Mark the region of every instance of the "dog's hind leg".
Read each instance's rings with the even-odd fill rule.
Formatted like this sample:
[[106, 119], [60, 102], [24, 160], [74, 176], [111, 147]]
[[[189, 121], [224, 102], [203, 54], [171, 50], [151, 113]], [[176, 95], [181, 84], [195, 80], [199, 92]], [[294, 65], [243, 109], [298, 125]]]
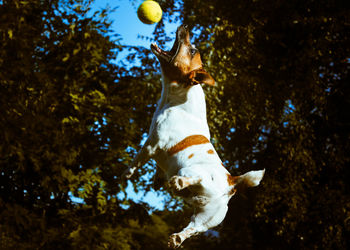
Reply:
[[172, 234], [169, 239], [168, 246], [172, 248], [176, 248], [180, 246], [184, 240], [194, 235], [207, 231], [207, 230], [216, 226], [220, 224], [224, 219], [228, 209], [227, 205], [228, 199], [222, 199], [220, 200], [213, 200], [202, 207], [197, 207], [198, 211], [192, 216], [191, 221], [181, 232]]
[[200, 183], [202, 179], [199, 177], [191, 177], [177, 176], [173, 176], [169, 181], [169, 186], [175, 190], [176, 191], [180, 191], [185, 188], [191, 185], [195, 185]]

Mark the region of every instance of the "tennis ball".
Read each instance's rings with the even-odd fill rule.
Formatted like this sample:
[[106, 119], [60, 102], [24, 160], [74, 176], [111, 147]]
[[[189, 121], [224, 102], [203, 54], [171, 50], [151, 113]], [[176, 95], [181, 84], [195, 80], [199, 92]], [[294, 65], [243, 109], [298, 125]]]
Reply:
[[146, 0], [140, 5], [137, 11], [138, 16], [141, 21], [146, 24], [152, 24], [160, 21], [162, 17], [162, 10], [158, 3], [154, 1], [150, 0]]

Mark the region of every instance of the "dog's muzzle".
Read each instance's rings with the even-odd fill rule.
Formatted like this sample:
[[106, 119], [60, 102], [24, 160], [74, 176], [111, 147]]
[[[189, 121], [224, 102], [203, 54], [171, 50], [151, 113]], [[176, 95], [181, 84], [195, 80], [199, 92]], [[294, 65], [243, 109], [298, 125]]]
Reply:
[[170, 51], [166, 51], [161, 49], [156, 43], [152, 43], [151, 46], [151, 51], [156, 55], [159, 60], [164, 60], [169, 63], [175, 58], [178, 53], [181, 44], [185, 42], [189, 42], [189, 33], [188, 26], [186, 25], [181, 25], [177, 30], [176, 34], [176, 38], [172, 48]]

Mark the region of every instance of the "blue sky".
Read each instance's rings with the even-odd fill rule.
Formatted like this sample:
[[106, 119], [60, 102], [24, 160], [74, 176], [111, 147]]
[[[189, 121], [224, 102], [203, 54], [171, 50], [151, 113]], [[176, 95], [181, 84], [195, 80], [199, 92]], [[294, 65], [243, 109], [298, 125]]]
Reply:
[[[123, 45], [142, 46], [148, 48], [150, 47], [150, 41], [140, 38], [140, 36], [149, 37], [156, 40], [156, 37], [153, 37], [153, 32], [155, 28], [156, 24], [150, 25], [144, 24], [137, 18], [137, 7], [144, 1], [140, 0], [96, 0], [92, 5], [92, 11], [100, 10], [108, 5], [111, 9], [118, 8], [111, 14], [110, 14], [108, 19], [112, 21], [111, 34], [109, 35], [119, 34]], [[157, 209], [164, 209], [164, 199], [167, 198], [155, 192], [141, 192], [135, 193], [129, 182], [126, 192], [127, 197], [137, 202], [138, 201], [146, 202], [151, 206]], [[165, 23], [165, 30], [168, 36], [174, 36], [178, 24], [174, 23]], [[121, 60], [126, 56], [127, 52], [125, 52], [118, 56], [116, 63]], [[125, 194], [120, 194], [119, 197], [123, 198]], [[142, 138], [140, 138], [141, 143]]]
[[[155, 39], [152, 34], [155, 28], [156, 24], [148, 25], [143, 23], [138, 19], [137, 14], [137, 9], [144, 0], [95, 0], [92, 6], [92, 10], [99, 10], [108, 6], [113, 9], [117, 7], [113, 13], [109, 15], [109, 20], [112, 21], [112, 25], [111, 29], [113, 30], [112, 34], [119, 34], [122, 39], [121, 43], [124, 45], [141, 46], [148, 48], [150, 47], [150, 41], [145, 39], [140, 38], [141, 36], [148, 37]], [[166, 33], [171, 36], [175, 36], [175, 32], [178, 25], [177, 23], [165, 23], [165, 29]], [[117, 57], [119, 61], [122, 57], [127, 53], [123, 53]]]
[[138, 18], [136, 13], [138, 6], [144, 1], [136, 0], [138, 1], [120, 0], [95, 0], [92, 6], [94, 10], [98, 10], [107, 6], [107, 5], [113, 8], [117, 7], [117, 9], [109, 16], [109, 20], [113, 21], [112, 29], [115, 33], [120, 34], [123, 40], [123, 44], [129, 45], [142, 46], [148, 47], [150, 42], [138, 38], [138, 35], [148, 36], [151, 37], [154, 29], [156, 25], [147, 25], [142, 23]]

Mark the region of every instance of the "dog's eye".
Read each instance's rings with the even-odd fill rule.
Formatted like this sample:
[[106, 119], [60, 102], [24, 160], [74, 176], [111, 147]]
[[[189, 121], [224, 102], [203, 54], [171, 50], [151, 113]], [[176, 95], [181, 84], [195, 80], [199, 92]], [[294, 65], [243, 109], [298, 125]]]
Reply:
[[197, 49], [193, 48], [192, 49], [191, 47], [190, 52], [193, 57], [197, 52]]

